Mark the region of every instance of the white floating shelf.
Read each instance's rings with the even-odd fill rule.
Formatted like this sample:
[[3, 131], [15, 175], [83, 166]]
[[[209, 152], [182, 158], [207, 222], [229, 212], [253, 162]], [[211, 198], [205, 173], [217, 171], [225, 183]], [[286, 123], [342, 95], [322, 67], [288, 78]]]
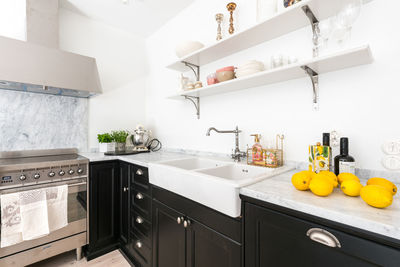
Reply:
[[373, 59], [369, 45], [365, 45], [359, 47], [348, 49], [328, 55], [319, 57], [278, 68], [261, 72], [248, 76], [231, 80], [202, 88], [188, 91], [183, 91], [167, 98], [172, 99], [184, 99], [184, 96], [195, 97], [201, 97], [214, 95], [237, 91], [239, 90], [261, 86], [300, 78], [309, 77], [301, 67], [306, 66], [310, 68], [319, 75], [325, 73], [331, 72], [348, 68], [372, 63]]
[[304, 0], [270, 18], [251, 27], [213, 44], [205, 47], [167, 66], [167, 68], [179, 71], [186, 71], [189, 69], [181, 62], [186, 62], [198, 66], [202, 66], [235, 53], [270, 40], [281, 36], [301, 28], [310, 25], [310, 21], [303, 11], [303, 7], [308, 6], [315, 16], [319, 21], [323, 20], [334, 15], [339, 11], [353, 0]]

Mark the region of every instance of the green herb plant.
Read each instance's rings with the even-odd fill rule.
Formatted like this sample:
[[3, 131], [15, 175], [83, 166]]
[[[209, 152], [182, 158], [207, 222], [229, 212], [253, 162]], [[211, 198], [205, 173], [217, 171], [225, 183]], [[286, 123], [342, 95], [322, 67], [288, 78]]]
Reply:
[[111, 134], [111, 136], [116, 143], [125, 143], [128, 136], [129, 136], [129, 132], [125, 131], [121, 130], [123, 131], [113, 131]]
[[113, 142], [113, 138], [109, 133], [106, 133], [102, 134], [98, 134], [97, 136], [99, 143], [109, 143]]

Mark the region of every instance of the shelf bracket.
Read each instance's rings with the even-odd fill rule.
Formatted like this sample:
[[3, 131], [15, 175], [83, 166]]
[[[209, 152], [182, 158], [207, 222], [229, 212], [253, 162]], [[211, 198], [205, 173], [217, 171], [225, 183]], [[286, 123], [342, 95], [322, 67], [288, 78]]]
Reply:
[[190, 101], [194, 104], [196, 111], [197, 118], [200, 119], [200, 97], [188, 96], [184, 96], [185, 99]]
[[195, 75], [196, 79], [196, 81], [200, 81], [200, 66], [192, 64], [193, 63], [187, 63], [189, 62], [182, 61], [183, 64], [187, 67], [191, 69]]
[[319, 38], [320, 32], [319, 25], [319, 21], [315, 16], [308, 5], [306, 5], [302, 7], [302, 9], [303, 11], [308, 18], [312, 27], [313, 35], [312, 42], [313, 40], [313, 57], [317, 57], [319, 54], [318, 40]]
[[300, 67], [304, 70], [311, 80], [313, 87], [313, 108], [316, 112], [319, 108], [319, 78], [318, 73], [309, 67], [305, 65]]

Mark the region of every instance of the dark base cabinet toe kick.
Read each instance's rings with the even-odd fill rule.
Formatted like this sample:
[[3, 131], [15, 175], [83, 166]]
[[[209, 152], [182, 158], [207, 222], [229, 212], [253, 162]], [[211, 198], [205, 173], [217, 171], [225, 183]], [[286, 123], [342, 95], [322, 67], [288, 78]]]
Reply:
[[242, 195], [242, 218], [232, 218], [181, 196], [150, 184], [147, 168], [119, 161], [108, 161], [90, 163], [89, 200], [90, 209], [89, 216], [89, 244], [86, 250], [88, 261], [118, 248], [132, 265], [138, 267], [228, 267], [325, 266], [400, 266], [400, 243], [396, 240], [377, 235], [357, 229], [247, 197]]

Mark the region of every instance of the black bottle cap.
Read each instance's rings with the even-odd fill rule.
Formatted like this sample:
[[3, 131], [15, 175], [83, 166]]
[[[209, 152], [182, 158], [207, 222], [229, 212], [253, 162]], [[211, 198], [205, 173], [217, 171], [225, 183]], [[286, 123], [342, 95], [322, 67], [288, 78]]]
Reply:
[[344, 155], [348, 155], [348, 149], [349, 141], [347, 137], [342, 137], [340, 140], [340, 154]]
[[323, 133], [323, 145], [326, 146], [330, 146], [330, 133]]

